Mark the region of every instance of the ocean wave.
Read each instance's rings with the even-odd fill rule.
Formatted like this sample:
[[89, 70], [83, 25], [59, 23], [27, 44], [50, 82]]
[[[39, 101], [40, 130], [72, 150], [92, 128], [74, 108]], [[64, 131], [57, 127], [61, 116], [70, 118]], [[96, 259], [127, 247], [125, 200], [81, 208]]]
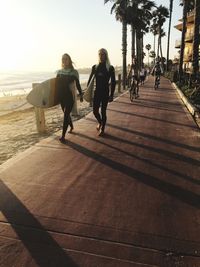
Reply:
[[[16, 95], [28, 94], [32, 88], [32, 84], [35, 83], [40, 83], [48, 79], [55, 77], [55, 72], [16, 72], [14, 73], [0, 72], [0, 97]], [[80, 74], [80, 83], [83, 84], [87, 82], [89, 75], [90, 74]]]

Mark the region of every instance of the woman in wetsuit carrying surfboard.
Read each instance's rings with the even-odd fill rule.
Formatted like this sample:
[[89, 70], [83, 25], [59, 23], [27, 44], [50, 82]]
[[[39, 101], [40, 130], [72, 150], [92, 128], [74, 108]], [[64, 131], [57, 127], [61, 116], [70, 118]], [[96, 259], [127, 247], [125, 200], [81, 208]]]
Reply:
[[74, 93], [76, 93], [76, 89], [75, 91], [74, 88], [75, 86], [77, 88], [80, 95], [80, 100], [82, 103], [83, 99], [83, 96], [82, 91], [79, 80], [79, 76], [78, 71], [74, 69], [73, 64], [71, 58], [68, 54], [65, 53], [62, 57], [62, 69], [58, 70], [57, 75], [57, 85], [59, 88], [59, 96], [61, 107], [63, 111], [64, 115], [63, 124], [62, 135], [60, 139], [59, 138], [60, 142], [65, 143], [66, 141], [65, 137], [69, 124], [71, 128], [69, 132], [72, 132], [73, 129], [73, 125], [72, 120], [70, 114], [73, 108], [74, 103], [75, 99]]
[[[115, 89], [116, 82], [115, 79], [115, 69], [110, 63], [107, 50], [102, 48], [98, 52], [99, 60], [98, 64], [93, 66], [92, 69], [88, 82], [88, 86], [94, 74], [95, 80], [95, 82], [96, 86], [94, 91], [93, 106], [93, 113], [98, 122], [97, 129], [99, 133], [99, 137], [104, 135], [105, 127], [107, 119], [106, 111], [108, 103], [113, 101], [113, 97]], [[109, 81], [111, 81], [111, 85], [109, 88]], [[101, 115], [99, 112], [100, 106], [101, 108]]]

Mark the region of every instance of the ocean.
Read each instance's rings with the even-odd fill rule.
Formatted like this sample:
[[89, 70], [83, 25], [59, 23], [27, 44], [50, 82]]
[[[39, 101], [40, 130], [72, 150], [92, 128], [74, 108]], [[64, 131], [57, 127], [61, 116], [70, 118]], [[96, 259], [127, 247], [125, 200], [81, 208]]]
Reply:
[[[32, 83], [39, 83], [56, 76], [56, 72], [22, 72], [18, 71], [20, 72], [0, 72], [0, 97], [8, 96], [21, 95], [27, 94], [31, 91], [32, 87]], [[80, 74], [80, 83], [82, 84], [87, 82], [89, 75], [90, 74]]]

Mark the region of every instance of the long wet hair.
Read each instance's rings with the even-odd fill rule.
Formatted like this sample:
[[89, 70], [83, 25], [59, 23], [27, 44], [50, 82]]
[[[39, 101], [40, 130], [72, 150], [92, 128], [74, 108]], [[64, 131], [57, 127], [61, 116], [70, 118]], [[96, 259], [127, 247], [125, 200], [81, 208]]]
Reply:
[[[73, 64], [75, 63], [73, 63], [71, 58], [69, 54], [65, 53], [62, 55], [62, 59], [65, 55], [66, 56], [69, 58], [69, 68], [74, 69], [74, 68]], [[61, 67], [64, 68], [63, 62], [62, 61]]]
[[[103, 48], [101, 48], [100, 50], [99, 48], [98, 55], [101, 51], [102, 52], [105, 54], [106, 58], [106, 67], [109, 72], [110, 65], [111, 66], [108, 54], [107, 50]], [[98, 63], [100, 63], [100, 58], [99, 61]]]

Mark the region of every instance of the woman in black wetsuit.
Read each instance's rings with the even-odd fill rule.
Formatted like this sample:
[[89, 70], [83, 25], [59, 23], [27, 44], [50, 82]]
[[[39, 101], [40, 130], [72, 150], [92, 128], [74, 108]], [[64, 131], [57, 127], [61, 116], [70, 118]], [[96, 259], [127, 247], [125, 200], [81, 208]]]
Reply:
[[76, 88], [77, 88], [80, 95], [80, 101], [82, 102], [83, 100], [82, 91], [79, 80], [79, 76], [78, 71], [74, 69], [73, 64], [71, 58], [68, 54], [64, 54], [62, 57], [62, 69], [58, 70], [57, 75], [57, 85], [59, 88], [59, 98], [62, 110], [63, 110], [64, 116], [62, 134], [61, 138], [59, 139], [62, 143], [66, 143], [65, 137], [69, 124], [71, 128], [69, 132], [72, 132], [73, 128], [73, 125], [72, 120], [70, 114], [72, 110], [74, 103], [74, 93], [76, 93], [75, 87]]
[[[115, 71], [114, 67], [110, 64], [107, 51], [103, 48], [98, 51], [99, 60], [99, 64], [93, 66], [92, 69], [88, 82], [89, 85], [91, 78], [92, 80], [93, 74], [95, 77], [95, 82], [96, 86], [94, 91], [93, 106], [93, 113], [98, 122], [97, 129], [99, 132], [100, 137], [104, 134], [106, 122], [107, 120], [106, 111], [108, 103], [113, 101], [113, 97], [115, 89], [116, 82], [115, 77]], [[100, 106], [101, 108], [101, 115], [99, 112]], [[111, 86], [109, 86], [109, 81], [111, 81]]]

